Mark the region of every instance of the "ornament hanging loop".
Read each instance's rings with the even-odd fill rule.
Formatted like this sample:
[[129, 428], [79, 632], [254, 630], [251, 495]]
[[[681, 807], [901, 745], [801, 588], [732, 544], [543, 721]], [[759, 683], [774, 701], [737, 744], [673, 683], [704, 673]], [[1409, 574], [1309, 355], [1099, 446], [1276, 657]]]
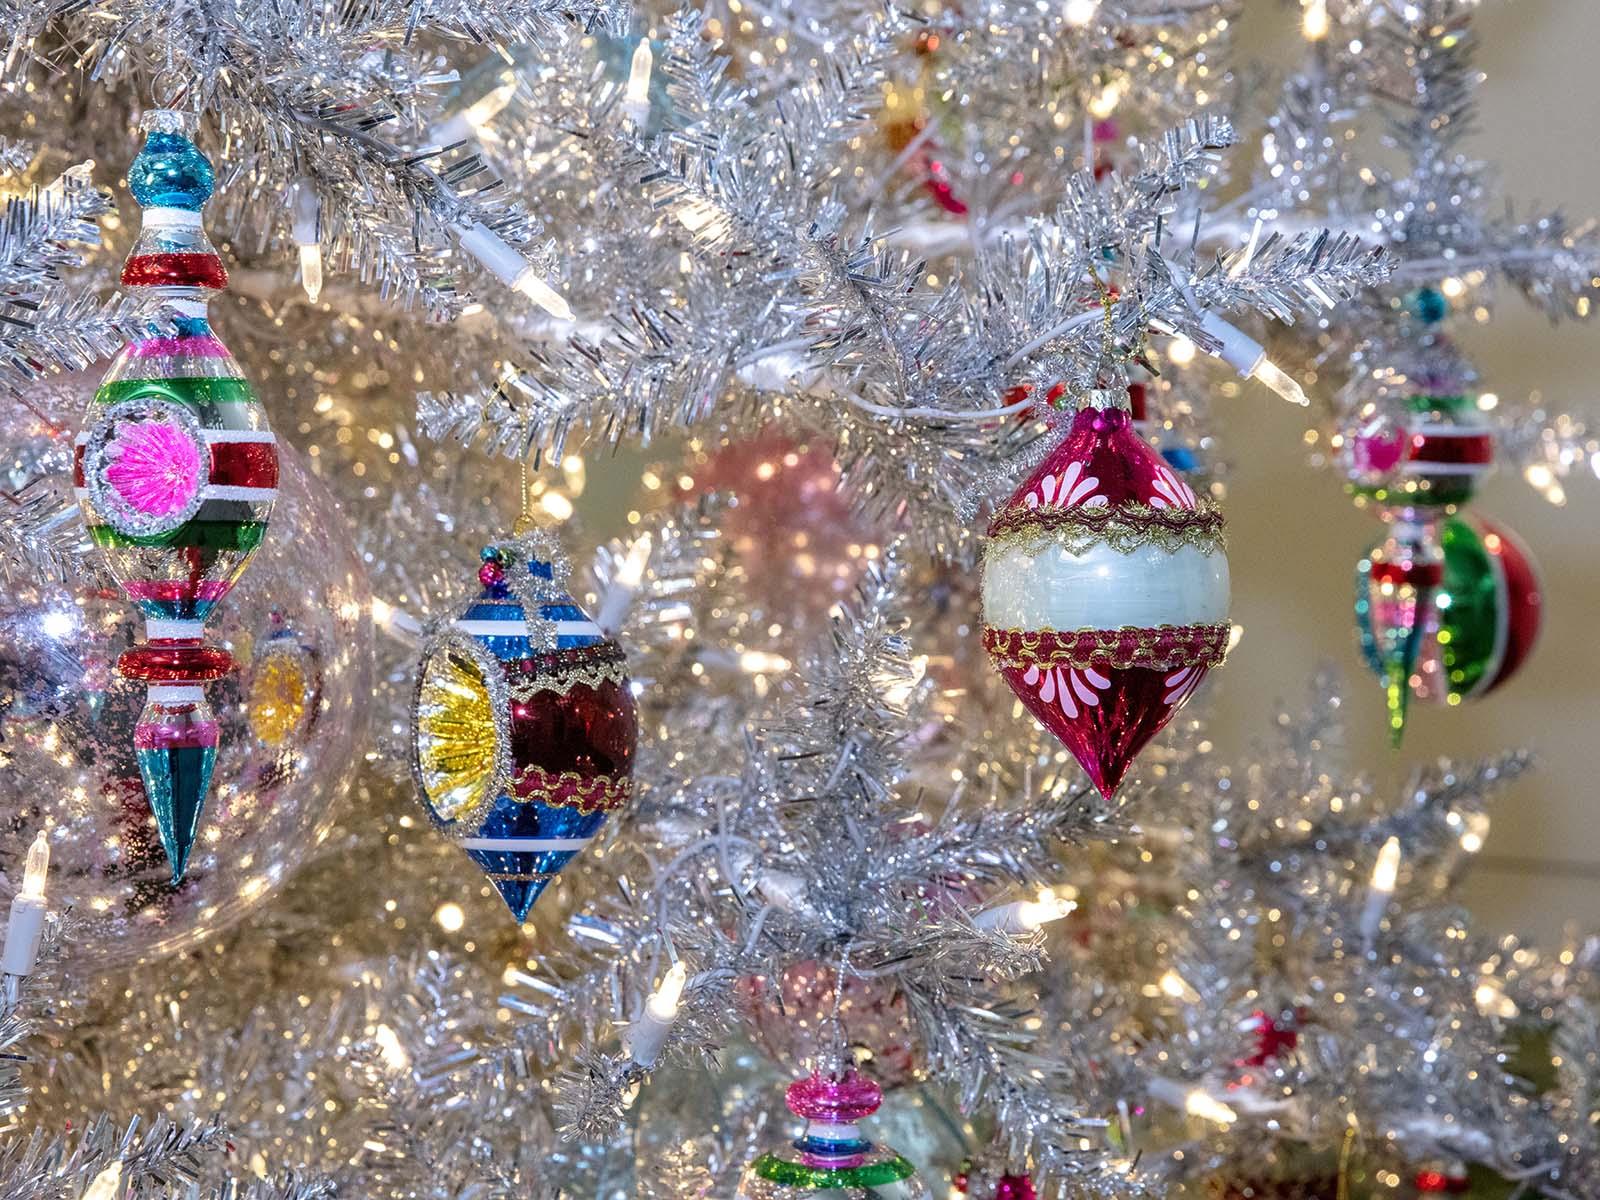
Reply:
[[536, 451], [531, 449], [519, 460], [519, 479], [520, 497], [519, 514], [513, 525], [513, 534], [518, 537], [550, 528], [557, 524], [556, 518], [545, 509], [535, 509], [532, 503], [532, 492], [530, 474], [530, 461]]

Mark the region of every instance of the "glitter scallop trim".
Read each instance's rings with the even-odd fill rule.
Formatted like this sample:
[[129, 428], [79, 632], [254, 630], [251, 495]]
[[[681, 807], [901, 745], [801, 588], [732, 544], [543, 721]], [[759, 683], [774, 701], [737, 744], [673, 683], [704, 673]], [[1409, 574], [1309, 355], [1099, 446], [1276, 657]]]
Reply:
[[625, 653], [617, 642], [608, 640], [586, 646], [546, 652], [504, 664], [504, 672], [511, 697], [516, 700], [525, 700], [542, 691], [563, 695], [582, 683], [594, 689], [607, 682], [623, 685], [628, 679]]
[[1207, 552], [1225, 549], [1222, 512], [1211, 500], [1200, 500], [1197, 509], [1161, 508], [1135, 503], [1112, 506], [1013, 508], [999, 514], [989, 526], [989, 541], [1032, 548], [1046, 542], [1078, 555], [1102, 543], [1124, 553], [1152, 544], [1170, 553], [1186, 545]]
[[1003, 629], [986, 625], [982, 643], [999, 668], [1056, 667], [1172, 670], [1180, 667], [1219, 665], [1225, 658], [1231, 627], [1226, 623], [1074, 631]]

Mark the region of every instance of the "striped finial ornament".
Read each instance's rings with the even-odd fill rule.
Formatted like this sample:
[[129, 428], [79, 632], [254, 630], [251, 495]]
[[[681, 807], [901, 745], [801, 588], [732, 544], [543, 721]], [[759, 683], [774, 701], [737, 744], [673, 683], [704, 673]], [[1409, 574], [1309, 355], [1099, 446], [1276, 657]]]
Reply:
[[203, 642], [205, 621], [234, 585], [261, 543], [278, 489], [277, 447], [263, 407], [206, 317], [209, 298], [228, 284], [225, 269], [203, 230], [201, 211], [213, 188], [213, 168], [188, 136], [183, 114], [155, 109], [140, 122], [147, 139], [128, 171], [131, 192], [143, 211], [140, 235], [121, 275], [123, 285], [153, 297], [158, 309], [147, 334], [120, 350], [91, 404], [75, 446], [74, 483], [89, 532], [124, 591], [145, 614], [147, 641], [121, 656], [120, 673], [148, 685], [148, 700], [135, 729], [136, 759], [176, 884], [183, 878], [199, 828], [218, 745], [218, 724], [205, 699], [204, 684], [232, 670], [231, 655]]
[[878, 1111], [883, 1096], [879, 1085], [850, 1068], [834, 1073], [817, 1072], [788, 1086], [785, 1099], [790, 1112], [806, 1122], [802, 1135], [787, 1147], [762, 1155], [746, 1169], [738, 1191], [739, 1200], [812, 1200], [818, 1197], [849, 1197], [853, 1200], [920, 1200], [928, 1194], [913, 1165], [896, 1151], [868, 1140], [856, 1123]]
[[424, 649], [412, 707], [412, 767], [424, 807], [435, 826], [452, 836], [494, 885], [516, 919], [522, 922], [550, 881], [595, 837], [609, 814], [629, 801], [637, 730], [635, 707], [622, 646], [602, 633], [568, 594], [566, 559], [551, 533], [531, 530], [484, 549], [478, 575], [482, 592], [451, 620], [432, 630]]

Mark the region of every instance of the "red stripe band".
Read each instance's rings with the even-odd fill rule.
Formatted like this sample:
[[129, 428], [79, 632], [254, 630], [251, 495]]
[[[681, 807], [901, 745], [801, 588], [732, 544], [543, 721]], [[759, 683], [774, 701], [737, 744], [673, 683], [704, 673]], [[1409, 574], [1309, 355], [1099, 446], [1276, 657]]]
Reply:
[[1435, 587], [1442, 581], [1443, 569], [1441, 564], [1433, 563], [1372, 562], [1370, 576], [1376, 582], [1419, 587]]
[[278, 483], [278, 461], [275, 443], [254, 441], [246, 442], [219, 442], [211, 443], [211, 462], [209, 482], [216, 485], [255, 488], [275, 488]]
[[1411, 436], [1407, 459], [1414, 462], [1489, 465], [1493, 460], [1494, 445], [1492, 435], [1481, 433], [1464, 434], [1418, 433]]

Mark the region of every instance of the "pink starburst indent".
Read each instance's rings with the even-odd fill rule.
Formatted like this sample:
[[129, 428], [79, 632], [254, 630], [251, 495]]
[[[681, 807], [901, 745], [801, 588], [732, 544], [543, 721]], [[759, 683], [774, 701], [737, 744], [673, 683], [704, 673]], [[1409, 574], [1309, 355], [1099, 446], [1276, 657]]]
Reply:
[[188, 505], [203, 482], [199, 449], [183, 429], [170, 422], [144, 421], [123, 426], [109, 447], [111, 461], [105, 469], [105, 479], [132, 509], [150, 517], [165, 517], [178, 512]]

